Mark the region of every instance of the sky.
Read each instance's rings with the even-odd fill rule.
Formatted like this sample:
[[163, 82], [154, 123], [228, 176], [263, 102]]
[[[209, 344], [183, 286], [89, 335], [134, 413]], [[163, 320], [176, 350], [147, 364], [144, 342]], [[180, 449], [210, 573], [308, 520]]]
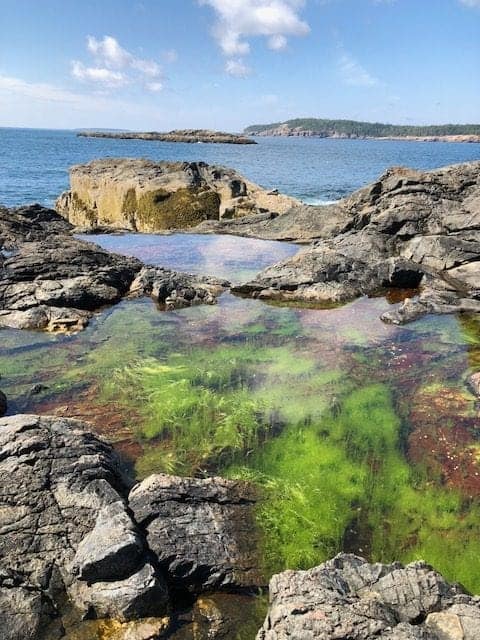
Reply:
[[403, 124], [480, 123], [480, 0], [0, 0], [0, 126], [59, 128], [118, 128], [167, 131], [176, 128], [205, 128], [240, 131], [249, 124], [279, 122], [296, 117], [342, 118]]

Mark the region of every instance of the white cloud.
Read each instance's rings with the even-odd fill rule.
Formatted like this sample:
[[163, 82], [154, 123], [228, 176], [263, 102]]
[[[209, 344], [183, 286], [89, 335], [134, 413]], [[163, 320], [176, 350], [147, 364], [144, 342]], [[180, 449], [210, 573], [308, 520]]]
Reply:
[[340, 57], [338, 63], [341, 76], [344, 82], [349, 85], [356, 86], [371, 87], [379, 84], [378, 79], [373, 76], [352, 56], [348, 52], [343, 52]]
[[250, 44], [249, 39], [253, 37], [264, 37], [269, 48], [276, 51], [284, 50], [288, 43], [288, 36], [304, 36], [309, 33], [310, 29], [307, 23], [300, 18], [299, 12], [304, 5], [304, 0], [199, 0], [201, 5], [207, 5], [214, 9], [217, 18], [213, 30], [213, 34], [225, 56], [229, 59], [226, 66], [234, 68], [243, 63], [241, 57], [248, 55], [250, 51]]
[[476, 7], [480, 8], [480, 0], [460, 0], [461, 3], [466, 6], [472, 8], [476, 8]]
[[225, 64], [225, 70], [227, 74], [237, 77], [244, 78], [251, 74], [251, 69], [241, 60], [228, 59]]
[[153, 60], [136, 57], [124, 48], [120, 44], [113, 36], [105, 35], [102, 39], [98, 39], [93, 36], [87, 36], [87, 50], [93, 57], [95, 61], [95, 66], [88, 66], [79, 61], [72, 61], [72, 76], [76, 79], [84, 82], [88, 82], [107, 89], [117, 88], [127, 84], [138, 82], [145, 82], [145, 88], [157, 92], [163, 87], [159, 79], [162, 75], [162, 70], [159, 64]]
[[85, 67], [80, 61], [72, 61], [72, 76], [76, 79], [82, 81], [94, 83], [98, 83], [106, 87], [112, 88], [121, 86], [127, 84], [128, 80], [123, 73], [105, 68], [95, 67]]
[[123, 49], [114, 37], [106, 35], [101, 41], [92, 36], [87, 36], [87, 50], [106, 65], [113, 68], [123, 68], [129, 65], [130, 61], [133, 57], [130, 53]]

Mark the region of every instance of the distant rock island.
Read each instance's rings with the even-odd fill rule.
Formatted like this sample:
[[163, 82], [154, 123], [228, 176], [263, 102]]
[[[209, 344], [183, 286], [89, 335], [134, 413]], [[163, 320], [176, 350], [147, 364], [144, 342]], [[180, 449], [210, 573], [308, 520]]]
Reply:
[[455, 124], [420, 126], [383, 124], [349, 120], [338, 120], [311, 118], [299, 118], [280, 123], [250, 125], [244, 130], [244, 134], [256, 136], [289, 136], [352, 139], [379, 139], [425, 141], [461, 142], [480, 143], [480, 125], [468, 124]]
[[106, 130], [102, 131], [96, 130], [87, 130], [77, 133], [77, 136], [84, 137], [108, 138], [121, 139], [135, 139], [153, 141], [195, 143], [216, 143], [239, 144], [257, 144], [255, 141], [248, 137], [236, 134], [200, 129], [186, 129], [184, 130], [175, 130], [168, 132], [114, 132]]

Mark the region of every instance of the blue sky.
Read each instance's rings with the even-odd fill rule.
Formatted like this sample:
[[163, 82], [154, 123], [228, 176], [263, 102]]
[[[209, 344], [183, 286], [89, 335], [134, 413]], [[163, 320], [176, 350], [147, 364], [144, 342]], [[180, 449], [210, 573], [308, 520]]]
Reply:
[[62, 128], [101, 127], [159, 130], [188, 127], [240, 130], [252, 123], [280, 121], [293, 117], [311, 116], [413, 124], [459, 122], [480, 122], [480, 0], [72, 0], [0, 0], [0, 125]]

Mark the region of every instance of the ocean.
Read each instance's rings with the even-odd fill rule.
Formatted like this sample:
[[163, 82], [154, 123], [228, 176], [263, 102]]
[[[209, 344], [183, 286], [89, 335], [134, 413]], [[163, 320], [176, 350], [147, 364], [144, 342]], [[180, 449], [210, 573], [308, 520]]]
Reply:
[[312, 204], [321, 204], [336, 200], [375, 179], [388, 167], [401, 165], [421, 169], [430, 169], [450, 164], [480, 159], [480, 144], [407, 142], [386, 140], [347, 140], [304, 138], [257, 138], [258, 145], [192, 144], [76, 137], [76, 131], [0, 128], [0, 204], [12, 206], [33, 202], [51, 206], [59, 194], [68, 187], [68, 168], [72, 165], [103, 157], [142, 157], [159, 160], [203, 161], [235, 168], [246, 177], [269, 189], [274, 188]]

